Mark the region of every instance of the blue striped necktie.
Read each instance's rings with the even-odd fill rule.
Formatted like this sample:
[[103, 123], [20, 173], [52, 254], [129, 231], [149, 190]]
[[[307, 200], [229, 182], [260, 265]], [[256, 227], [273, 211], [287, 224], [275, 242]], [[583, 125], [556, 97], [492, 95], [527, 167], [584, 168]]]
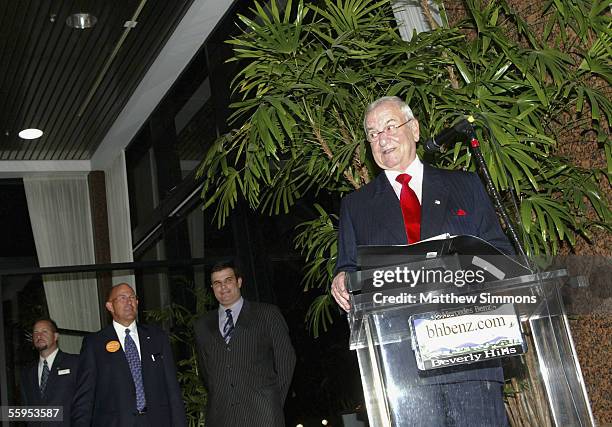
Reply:
[[233, 320], [232, 311], [231, 309], [227, 309], [225, 310], [226, 314], [226, 321], [223, 327], [223, 338], [227, 344], [230, 340], [231, 339], [231, 335], [234, 329], [234, 324]]
[[134, 382], [136, 393], [137, 410], [141, 411], [145, 408], [146, 404], [143, 382], [142, 375], [141, 362], [137, 348], [133, 340], [130, 335], [130, 329], [125, 329], [125, 352], [126, 356]]
[[40, 387], [40, 393], [41, 397], [44, 397], [47, 384], [50, 373], [50, 370], [46, 358], [43, 362], [43, 368], [41, 376]]

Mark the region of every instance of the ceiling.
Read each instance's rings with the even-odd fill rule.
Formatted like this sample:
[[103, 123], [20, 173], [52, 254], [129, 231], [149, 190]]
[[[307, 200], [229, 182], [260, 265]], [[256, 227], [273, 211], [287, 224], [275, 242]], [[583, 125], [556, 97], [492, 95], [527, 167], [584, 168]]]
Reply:
[[[37, 160], [90, 160], [93, 155], [194, 0], [95, 0], [79, 1], [57, 0], [3, 0], [0, 4], [0, 160], [26, 161]], [[65, 24], [67, 16], [77, 12], [89, 12], [98, 18], [94, 28], [82, 30], [71, 28]], [[43, 136], [34, 140], [23, 140], [17, 135], [20, 130], [33, 127], [44, 130]], [[131, 28], [126, 28], [126, 21], [134, 21]]]

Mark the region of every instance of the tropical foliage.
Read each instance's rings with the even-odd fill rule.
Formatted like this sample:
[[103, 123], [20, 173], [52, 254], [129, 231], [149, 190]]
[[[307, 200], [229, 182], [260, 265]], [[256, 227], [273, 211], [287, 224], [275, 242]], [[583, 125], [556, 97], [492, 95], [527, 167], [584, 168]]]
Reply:
[[[512, 211], [527, 253], [532, 255], [557, 253], [562, 243], [573, 245], [579, 235], [588, 239], [595, 226], [609, 230], [612, 214], [600, 188], [610, 185], [612, 153], [608, 126], [612, 109], [610, 98], [610, 15], [607, 1], [554, 0], [546, 2], [537, 16], [524, 17], [506, 1], [465, 0], [467, 19], [450, 27], [441, 4], [442, 25], [432, 31], [415, 34], [409, 42], [399, 38], [390, 2], [360, 0], [288, 1], [283, 9], [273, 0], [267, 8], [256, 2], [249, 17], [239, 16], [244, 31], [232, 40], [234, 58], [242, 67], [232, 84], [237, 101], [232, 104], [231, 131], [217, 140], [208, 151], [198, 170], [205, 183], [201, 194], [206, 208], [213, 208], [220, 227], [241, 196], [252, 208], [272, 215], [287, 211], [305, 195], [324, 192], [341, 195], [364, 185], [377, 173], [361, 128], [365, 105], [382, 95], [397, 95], [408, 101], [419, 120], [423, 139], [465, 115], [475, 115], [478, 136], [495, 184]], [[317, 217], [299, 226], [295, 244], [307, 258], [304, 288], [329, 288], [335, 260], [337, 216], [316, 204]], [[584, 169], [557, 154], [558, 140], [577, 127], [596, 136], [600, 148], [606, 153], [607, 169]], [[475, 169], [469, 150], [459, 142], [452, 150], [431, 160], [440, 167]], [[308, 317], [315, 332], [330, 321], [331, 298], [326, 294], [315, 300]]]
[[185, 354], [177, 360], [177, 376], [181, 389], [189, 427], [201, 427], [205, 425], [205, 410], [207, 399], [207, 393], [201, 381], [197, 359], [195, 340], [195, 334], [193, 326], [194, 321], [214, 306], [215, 300], [211, 293], [201, 288], [196, 288], [192, 282], [188, 282], [183, 278], [173, 278], [173, 285], [183, 287], [192, 294], [195, 305], [195, 311], [180, 304], [173, 303], [158, 310], [150, 310], [145, 313], [147, 321], [159, 324], [171, 325], [170, 340], [174, 346], [179, 347]]

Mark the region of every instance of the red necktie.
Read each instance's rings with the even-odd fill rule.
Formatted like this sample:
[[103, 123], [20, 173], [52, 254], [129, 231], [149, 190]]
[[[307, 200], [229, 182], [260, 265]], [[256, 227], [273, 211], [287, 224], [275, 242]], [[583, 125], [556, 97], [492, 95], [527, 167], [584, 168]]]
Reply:
[[408, 243], [414, 243], [420, 240], [420, 231], [421, 207], [417, 196], [413, 189], [408, 185], [412, 177], [407, 174], [401, 174], [397, 176], [396, 181], [402, 184], [402, 187], [400, 195], [400, 203], [404, 220], [404, 221]]

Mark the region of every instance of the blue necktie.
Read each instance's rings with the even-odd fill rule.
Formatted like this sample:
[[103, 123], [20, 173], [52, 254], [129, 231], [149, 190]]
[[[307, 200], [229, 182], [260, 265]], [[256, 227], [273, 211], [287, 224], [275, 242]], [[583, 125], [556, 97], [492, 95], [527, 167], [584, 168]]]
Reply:
[[41, 376], [40, 387], [40, 393], [41, 397], [44, 397], [47, 384], [50, 372], [49, 366], [48, 365], [47, 360], [43, 360], [43, 368]]
[[223, 328], [223, 338], [227, 344], [230, 340], [231, 339], [231, 335], [234, 329], [234, 324], [233, 320], [232, 311], [231, 309], [227, 309], [225, 310], [226, 314], [226, 321]]
[[134, 382], [136, 393], [137, 410], [141, 411], [145, 408], [146, 404], [143, 382], [142, 376], [141, 363], [137, 347], [136, 346], [130, 335], [130, 329], [125, 329], [125, 352], [126, 356]]

